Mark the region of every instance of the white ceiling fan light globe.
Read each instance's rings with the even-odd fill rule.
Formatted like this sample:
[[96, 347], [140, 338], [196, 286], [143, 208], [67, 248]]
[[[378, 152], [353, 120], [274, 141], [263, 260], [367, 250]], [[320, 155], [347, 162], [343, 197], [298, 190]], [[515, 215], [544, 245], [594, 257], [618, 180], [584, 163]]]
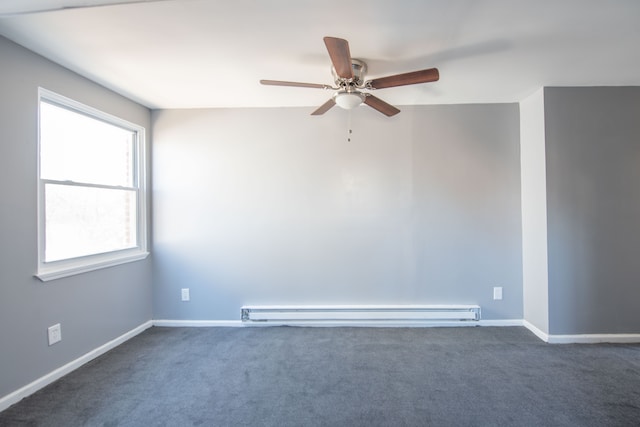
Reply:
[[340, 92], [335, 95], [334, 100], [338, 106], [344, 109], [350, 110], [356, 108], [364, 102], [365, 97], [362, 93], [358, 92]]

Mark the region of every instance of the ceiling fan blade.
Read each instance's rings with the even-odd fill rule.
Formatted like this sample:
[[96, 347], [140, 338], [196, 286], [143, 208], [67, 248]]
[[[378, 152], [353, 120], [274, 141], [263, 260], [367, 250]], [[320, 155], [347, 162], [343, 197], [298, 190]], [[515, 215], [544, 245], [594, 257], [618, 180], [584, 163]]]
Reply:
[[374, 89], [379, 89], [407, 85], [431, 82], [439, 80], [439, 72], [437, 68], [431, 68], [412, 72], [389, 76], [368, 81], [366, 85]]
[[367, 94], [364, 103], [389, 117], [398, 114], [400, 110], [393, 106], [370, 94]]
[[328, 85], [320, 84], [307, 83], [295, 82], [286, 81], [268, 80], [260, 80], [260, 83], [264, 85], [286, 86], [293, 87], [315, 88], [322, 89], [332, 89], [332, 87]]
[[353, 73], [351, 57], [349, 47], [347, 40], [331, 37], [324, 37], [324, 42], [326, 46], [333, 65], [336, 71], [336, 73], [340, 78], [351, 79], [354, 77]]
[[329, 100], [313, 112], [312, 111], [311, 115], [321, 115], [328, 111], [330, 109], [336, 104], [333, 98], [330, 98]]

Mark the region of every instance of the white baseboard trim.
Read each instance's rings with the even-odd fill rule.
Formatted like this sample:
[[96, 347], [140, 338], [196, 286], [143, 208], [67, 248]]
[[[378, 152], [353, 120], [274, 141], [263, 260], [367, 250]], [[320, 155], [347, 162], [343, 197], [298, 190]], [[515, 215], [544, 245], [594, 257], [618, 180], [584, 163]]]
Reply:
[[548, 334], [544, 332], [540, 329], [526, 320], [522, 321], [523, 326], [530, 330], [533, 333], [544, 342], [549, 342], [549, 334]]
[[464, 327], [487, 326], [522, 326], [522, 319], [517, 319], [485, 320], [473, 321], [339, 321], [325, 321], [321, 320], [295, 321], [278, 322], [274, 321], [264, 322], [243, 322], [239, 320], [180, 320], [158, 319], [153, 321], [153, 326], [164, 327], [259, 327], [282, 326], [311, 327], [424, 327]]
[[583, 344], [608, 343], [616, 343], [620, 344], [631, 343], [640, 343], [640, 334], [578, 334], [576, 335], [550, 335], [547, 342], [551, 344], [568, 344], [572, 343]]
[[5, 396], [0, 398], [0, 411], [2, 411], [26, 397], [32, 394], [94, 359], [148, 329], [153, 326], [153, 321], [148, 321], [137, 327], [91, 351], [53, 371], [41, 377], [21, 388]]
[[241, 327], [246, 326], [239, 320], [179, 320], [161, 319], [153, 320], [153, 326], [164, 327]]
[[504, 327], [523, 326], [523, 319], [500, 319], [494, 320], [488, 319], [486, 320], [479, 320], [478, 322], [480, 326], [487, 326]]
[[583, 344], [606, 343], [640, 343], [640, 334], [571, 334], [561, 335], [547, 334], [526, 320], [523, 320], [523, 325], [542, 340], [550, 344]]

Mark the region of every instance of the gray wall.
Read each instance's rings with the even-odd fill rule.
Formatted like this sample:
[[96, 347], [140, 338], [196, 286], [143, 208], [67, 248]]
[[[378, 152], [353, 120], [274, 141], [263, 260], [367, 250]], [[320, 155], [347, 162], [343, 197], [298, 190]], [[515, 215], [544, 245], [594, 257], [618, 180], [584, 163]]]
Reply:
[[[37, 267], [36, 204], [37, 119], [38, 85], [149, 128], [151, 115], [148, 110], [62, 68], [0, 37], [0, 154], [0, 194], [2, 202], [0, 219], [0, 398], [151, 319], [151, 261], [146, 260], [44, 283], [33, 277]], [[50, 347], [47, 343], [47, 327], [56, 323], [62, 323], [62, 342]]]
[[[480, 303], [485, 319], [522, 319], [522, 292], [518, 105], [514, 104], [403, 107], [400, 115], [389, 119], [364, 106], [352, 112], [352, 141], [347, 142], [348, 112], [335, 108], [322, 117], [309, 117], [310, 108], [185, 110], [154, 111], [153, 115], [154, 213], [154, 319], [184, 319], [237, 320], [242, 304], [415, 304]], [[504, 301], [492, 301], [492, 286], [504, 286]], [[190, 287], [192, 301], [180, 302], [180, 287]]]
[[545, 101], [549, 279], [549, 321], [551, 334], [611, 333], [638, 333], [640, 329], [640, 263], [637, 258], [640, 251], [640, 89], [635, 87], [603, 88], [545, 88]]

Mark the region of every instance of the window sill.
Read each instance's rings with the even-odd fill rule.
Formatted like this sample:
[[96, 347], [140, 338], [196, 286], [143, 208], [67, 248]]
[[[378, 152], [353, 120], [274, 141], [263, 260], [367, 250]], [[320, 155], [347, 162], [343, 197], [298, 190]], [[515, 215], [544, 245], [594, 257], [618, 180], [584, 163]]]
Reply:
[[141, 260], [148, 258], [149, 252], [144, 252], [138, 252], [125, 255], [120, 254], [116, 256], [105, 256], [94, 259], [90, 261], [67, 263], [60, 265], [45, 267], [41, 269], [34, 275], [43, 282], [49, 281], [110, 267]]

